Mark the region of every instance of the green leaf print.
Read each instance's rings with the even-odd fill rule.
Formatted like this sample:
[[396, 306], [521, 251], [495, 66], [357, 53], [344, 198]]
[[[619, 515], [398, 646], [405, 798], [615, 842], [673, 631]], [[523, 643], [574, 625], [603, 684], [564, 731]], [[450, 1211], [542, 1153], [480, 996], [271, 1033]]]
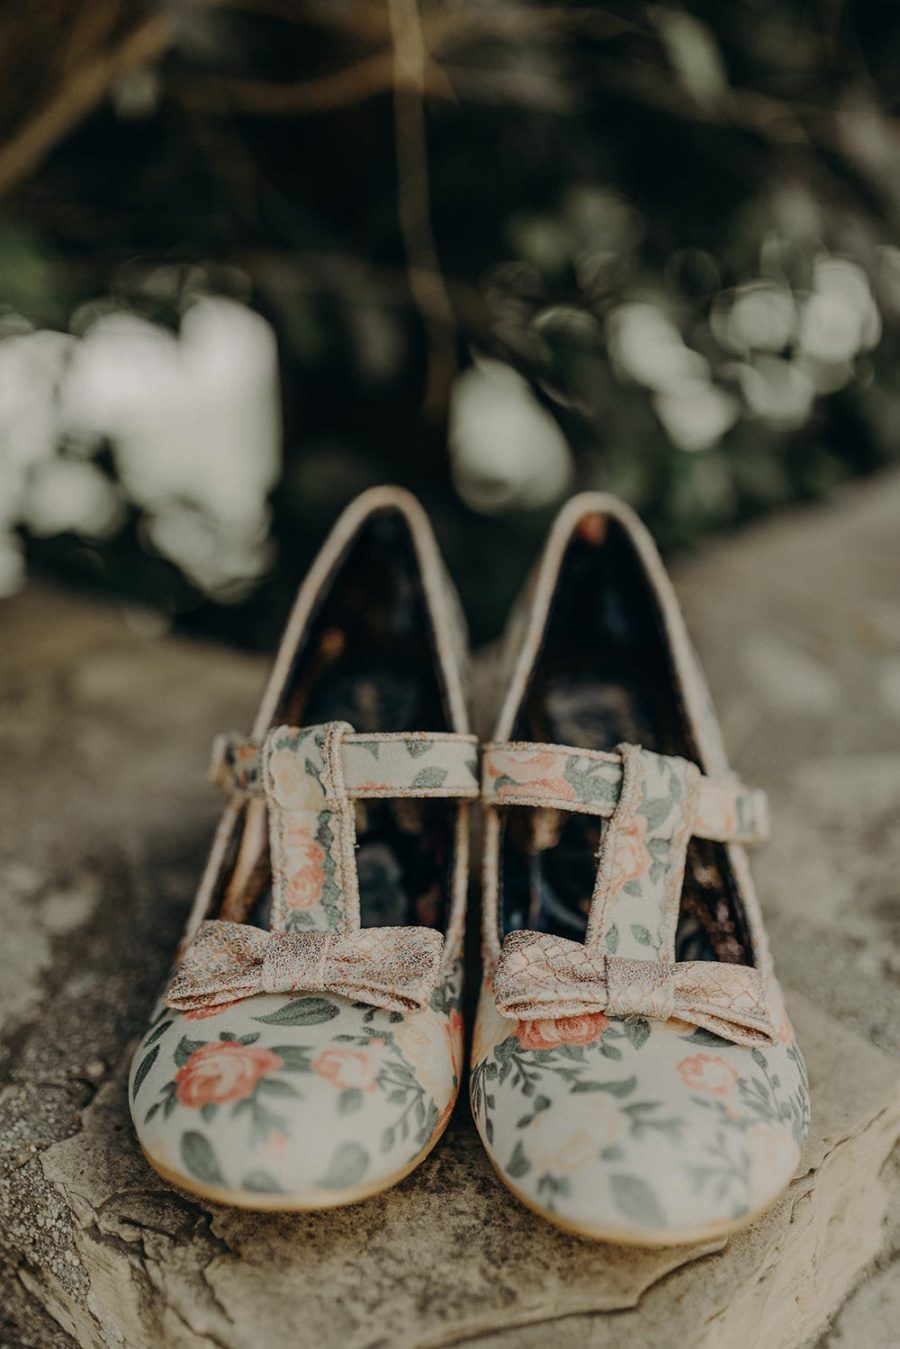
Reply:
[[166, 1020], [157, 1026], [146, 1038], [145, 1045], [148, 1047], [156, 1042], [169, 1028], [173, 1024], [173, 1020]]
[[132, 1094], [132, 1099], [135, 1099], [141, 1086], [146, 1078], [158, 1056], [159, 1052], [159, 1045], [155, 1044], [143, 1058], [135, 1074], [133, 1089]]
[[624, 1097], [632, 1092], [638, 1083], [635, 1075], [631, 1077], [617, 1081], [599, 1081], [591, 1079], [576, 1081], [571, 1089], [573, 1094], [587, 1092], [604, 1091], [618, 1098]]
[[523, 1177], [531, 1168], [531, 1163], [526, 1156], [521, 1141], [517, 1141], [509, 1162], [506, 1169], [508, 1175], [514, 1179]]
[[370, 1159], [367, 1150], [356, 1142], [346, 1141], [338, 1147], [331, 1160], [324, 1176], [318, 1183], [325, 1188], [336, 1189], [355, 1185], [360, 1182], [368, 1169]]
[[730, 1044], [730, 1041], [702, 1027], [696, 1027], [691, 1034], [680, 1037], [688, 1043], [697, 1044], [705, 1046], [721, 1046]]
[[174, 1052], [173, 1056], [176, 1067], [183, 1067], [194, 1052], [203, 1047], [207, 1042], [202, 1040], [192, 1041], [183, 1035]]
[[187, 1131], [182, 1136], [180, 1144], [181, 1159], [189, 1172], [198, 1179], [208, 1184], [224, 1186], [225, 1179], [218, 1164], [213, 1148], [205, 1136], [195, 1131]]
[[622, 1024], [625, 1036], [636, 1050], [640, 1049], [650, 1036], [650, 1025], [646, 1019], [639, 1017], [627, 1018]]
[[609, 929], [606, 935], [606, 949], [611, 954], [615, 954], [618, 948], [619, 942], [619, 932], [616, 924], [613, 924]]
[[308, 1046], [292, 1045], [280, 1045], [271, 1047], [271, 1052], [281, 1058], [285, 1069], [289, 1071], [304, 1072], [311, 1071], [311, 1050]]
[[253, 1018], [258, 1022], [271, 1025], [300, 1026], [319, 1024], [329, 1021], [338, 1015], [339, 1011], [338, 1007], [323, 997], [304, 997], [292, 1001], [269, 1015]]
[[405, 743], [407, 751], [410, 757], [417, 758], [427, 754], [432, 747], [433, 743], [430, 739], [425, 739], [421, 740], [406, 740]]
[[636, 1175], [618, 1172], [610, 1177], [610, 1187], [613, 1199], [620, 1212], [631, 1221], [644, 1226], [663, 1228], [667, 1225], [665, 1216], [654, 1192], [648, 1183]]
[[338, 1099], [338, 1114], [345, 1115], [354, 1112], [361, 1108], [363, 1101], [363, 1093], [361, 1089], [357, 1088], [348, 1088], [340, 1092]]
[[569, 756], [566, 761], [563, 773], [565, 780], [574, 788], [580, 799], [602, 801], [613, 805], [618, 797], [619, 787], [608, 778], [612, 767], [604, 762], [578, 756]]
[[638, 813], [646, 818], [648, 831], [655, 831], [665, 822], [672, 808], [673, 802], [671, 796], [646, 802], [640, 807]]
[[246, 1175], [241, 1183], [243, 1189], [256, 1193], [283, 1193], [282, 1189], [274, 1178], [266, 1171], [259, 1169], [255, 1169]]
[[422, 788], [439, 788], [447, 778], [447, 770], [436, 766], [430, 766], [420, 770], [414, 777], [410, 785], [411, 789]]
[[642, 945], [652, 945], [652, 936], [649, 930], [644, 926], [640, 924], [631, 924], [631, 932], [636, 942]]

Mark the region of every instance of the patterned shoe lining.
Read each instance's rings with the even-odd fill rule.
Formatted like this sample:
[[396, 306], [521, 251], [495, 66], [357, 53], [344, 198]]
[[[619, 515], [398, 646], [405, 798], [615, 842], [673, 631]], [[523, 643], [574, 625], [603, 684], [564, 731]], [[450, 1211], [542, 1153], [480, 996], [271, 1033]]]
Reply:
[[[616, 522], [588, 517], [569, 547], [560, 572], [551, 614], [512, 738], [605, 750], [625, 741], [662, 753], [697, 759], [655, 599], [623, 530]], [[601, 820], [552, 810], [512, 807], [503, 811], [503, 931], [527, 928], [578, 940], [584, 937], [601, 836]], [[724, 846], [696, 839], [690, 843], [677, 939], [677, 959], [752, 964], [752, 946]]]
[[[360, 530], [326, 592], [298, 653], [298, 660], [275, 720], [298, 726], [346, 719], [357, 731], [452, 730], [438, 673], [431, 624], [408, 527], [400, 513], [387, 510], [373, 515]], [[363, 927], [417, 924], [445, 928], [450, 902], [456, 803], [448, 800], [392, 799], [357, 801], [357, 859]], [[248, 922], [267, 927], [270, 901], [268, 849], [265, 830], [249, 814], [242, 834], [253, 855], [244, 901]]]

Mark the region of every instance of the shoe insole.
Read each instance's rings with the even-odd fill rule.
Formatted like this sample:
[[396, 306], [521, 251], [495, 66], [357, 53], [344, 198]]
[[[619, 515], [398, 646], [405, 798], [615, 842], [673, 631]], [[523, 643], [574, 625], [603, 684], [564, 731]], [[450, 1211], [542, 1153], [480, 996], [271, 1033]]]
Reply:
[[[595, 536], [576, 538], [567, 551], [543, 644], [514, 731], [514, 738], [607, 751], [626, 741], [660, 752], [696, 759], [653, 600], [623, 537], [614, 527]], [[502, 907], [504, 931], [526, 927], [580, 941], [584, 938], [605, 823], [595, 817], [555, 810], [514, 807], [502, 811]], [[750, 944], [723, 846], [695, 839], [690, 842], [676, 941], [677, 959], [710, 959], [748, 963]]]
[[[350, 548], [311, 624], [276, 719], [291, 725], [312, 725], [342, 719], [363, 733], [450, 729], [435, 654], [431, 625], [407, 526], [397, 514], [373, 517]], [[452, 801], [400, 798], [356, 802], [357, 860], [362, 926], [417, 924], [444, 927], [449, 903], [457, 804]], [[244, 810], [240, 836], [221, 914], [267, 926], [271, 899], [266, 803], [255, 799]]]

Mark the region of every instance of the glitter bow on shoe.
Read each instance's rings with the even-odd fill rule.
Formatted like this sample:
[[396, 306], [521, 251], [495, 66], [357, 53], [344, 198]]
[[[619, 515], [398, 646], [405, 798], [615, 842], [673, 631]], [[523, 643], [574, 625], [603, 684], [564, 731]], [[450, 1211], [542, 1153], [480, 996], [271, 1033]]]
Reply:
[[330, 932], [271, 932], [241, 923], [208, 919], [199, 926], [170, 985], [166, 1001], [170, 1007], [182, 1011], [232, 1002], [260, 993], [329, 992], [392, 1011], [418, 1011], [426, 1006], [438, 979], [443, 941], [441, 932], [423, 927], [361, 928], [343, 935]]
[[708, 961], [671, 963], [618, 957], [574, 941], [544, 933], [517, 931], [505, 937], [494, 979], [494, 993], [498, 1010], [507, 1018], [552, 1019], [600, 1012], [619, 1017], [641, 1016], [665, 1021], [674, 1018], [697, 1025], [739, 1045], [772, 1044], [774, 1033], [760, 972], [749, 966]]

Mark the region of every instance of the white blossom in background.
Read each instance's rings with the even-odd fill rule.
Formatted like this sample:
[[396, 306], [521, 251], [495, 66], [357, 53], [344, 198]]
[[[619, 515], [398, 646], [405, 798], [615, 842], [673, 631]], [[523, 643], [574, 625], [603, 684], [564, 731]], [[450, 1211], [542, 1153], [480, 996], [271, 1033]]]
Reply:
[[571, 453], [557, 423], [534, 396], [527, 382], [508, 365], [493, 359], [483, 359], [460, 376], [454, 384], [450, 400], [449, 445], [454, 481], [460, 497], [473, 509], [486, 514], [543, 506], [556, 500], [570, 484], [573, 468]]
[[673, 445], [685, 451], [712, 449], [741, 416], [759, 417], [783, 432], [803, 425], [817, 396], [841, 389], [855, 376], [854, 360], [877, 346], [882, 332], [881, 316], [865, 271], [851, 260], [823, 253], [814, 261], [810, 292], [796, 295], [785, 281], [761, 278], [718, 295], [709, 316], [710, 332], [723, 349], [742, 358], [712, 369], [706, 357], [687, 346], [677, 326], [659, 306], [645, 302], [627, 302], [613, 309], [607, 319], [607, 339], [612, 366], [621, 378], [638, 383], [652, 392], [654, 408]]
[[[106, 538], [123, 524], [126, 501], [140, 509], [145, 537], [201, 588], [222, 598], [235, 597], [263, 571], [269, 559], [268, 494], [281, 471], [276, 344], [270, 326], [259, 315], [228, 299], [201, 298], [186, 311], [178, 336], [131, 313], [102, 312], [81, 338], [56, 332], [13, 330], [0, 338], [0, 595], [12, 593], [22, 582], [23, 570], [18, 525], [41, 537], [70, 531], [88, 538]], [[112, 482], [90, 457], [105, 442], [111, 446], [119, 482]]]
[[52, 456], [45, 459], [36, 467], [30, 479], [22, 513], [23, 520], [34, 535], [46, 538], [69, 530], [93, 538], [105, 538], [116, 532], [123, 522], [125, 513], [121, 495], [114, 483], [92, 463], [79, 459]]
[[20, 586], [25, 576], [22, 549], [16, 527], [28, 513], [30, 484], [36, 472], [55, 456], [62, 429], [56, 394], [76, 340], [63, 333], [22, 331], [24, 324], [16, 324], [0, 341], [0, 596], [12, 595]]
[[816, 392], [812, 379], [800, 363], [764, 353], [754, 357], [750, 363], [740, 365], [736, 371], [743, 396], [750, 411], [782, 430], [789, 430], [801, 426], [809, 415]]
[[661, 308], [654, 304], [642, 302], [627, 302], [616, 307], [607, 318], [607, 338], [611, 360], [618, 373], [650, 389], [662, 392], [667, 391], [686, 380], [701, 378], [709, 374], [708, 362], [701, 354], [687, 347], [677, 327]]
[[15, 469], [24, 469], [55, 452], [62, 427], [55, 394], [77, 341], [68, 334], [50, 331], [13, 333], [0, 342], [0, 461], [5, 472]]
[[739, 416], [740, 405], [737, 399], [712, 381], [709, 362], [702, 354], [688, 347], [672, 320], [655, 304], [630, 301], [615, 308], [607, 318], [607, 338], [613, 366], [619, 374], [652, 390], [654, 408], [672, 444], [690, 453], [714, 447]]
[[654, 395], [654, 407], [671, 441], [680, 449], [690, 452], [704, 451], [716, 445], [725, 433], [737, 421], [741, 406], [735, 397], [704, 378], [687, 378], [674, 384], [664, 392]]
[[734, 352], [743, 353], [753, 350], [777, 353], [783, 350], [793, 338], [798, 319], [797, 308], [792, 292], [786, 285], [763, 281], [755, 281], [719, 296], [711, 316], [711, 326], [714, 334], [721, 344]]
[[814, 265], [812, 290], [802, 306], [799, 334], [799, 345], [819, 392], [831, 392], [847, 383], [852, 377], [852, 362], [856, 356], [875, 347], [881, 338], [881, 319], [866, 275], [860, 267], [846, 259], [824, 255]]
[[205, 298], [186, 311], [178, 337], [132, 314], [103, 316], [87, 331], [72, 361], [62, 394], [63, 418], [73, 433], [111, 441], [118, 475], [128, 499], [144, 511], [147, 537], [205, 591], [228, 590], [259, 575], [268, 561], [268, 495], [280, 472], [280, 437], [275, 339], [265, 319], [231, 300]]

